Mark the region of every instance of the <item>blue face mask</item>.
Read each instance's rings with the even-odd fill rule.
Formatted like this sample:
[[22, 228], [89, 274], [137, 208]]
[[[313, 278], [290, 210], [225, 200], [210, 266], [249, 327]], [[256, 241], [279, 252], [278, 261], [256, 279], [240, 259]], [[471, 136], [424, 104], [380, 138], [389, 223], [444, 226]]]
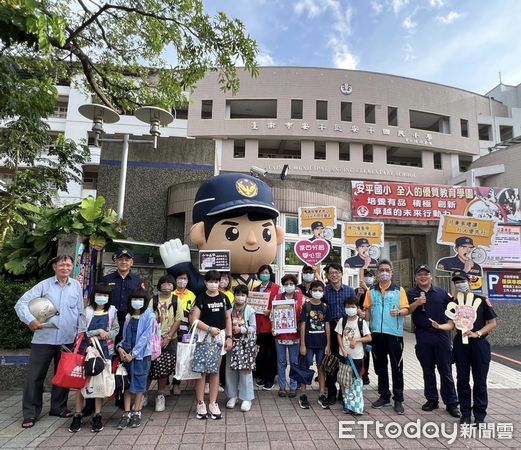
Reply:
[[134, 299], [132, 300], [131, 301], [131, 307], [136, 311], [141, 309], [144, 305], [144, 299]]
[[270, 279], [270, 274], [260, 274], [259, 277], [259, 279], [263, 282], [269, 281]]
[[95, 295], [95, 299], [94, 300], [97, 305], [102, 306], [108, 303], [108, 301], [109, 297], [106, 295]]

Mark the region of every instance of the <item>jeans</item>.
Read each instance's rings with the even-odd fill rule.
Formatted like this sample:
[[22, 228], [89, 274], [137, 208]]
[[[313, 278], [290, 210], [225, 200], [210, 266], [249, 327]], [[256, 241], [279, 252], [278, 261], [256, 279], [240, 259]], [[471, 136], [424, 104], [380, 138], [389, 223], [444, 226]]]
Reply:
[[[289, 364], [298, 364], [300, 345], [299, 343], [287, 345], [285, 344], [281, 344], [275, 339], [276, 350], [277, 354], [278, 380], [280, 390], [286, 390], [286, 370], [288, 363], [286, 351], [289, 353]], [[290, 379], [289, 387], [291, 391], [297, 390], [297, 380]]]
[[228, 352], [226, 356], [225, 367], [226, 377], [225, 375], [226, 383], [225, 392], [228, 398], [238, 398], [244, 401], [252, 401], [254, 397], [253, 375], [251, 370], [233, 370], [230, 368], [231, 356], [231, 352]]

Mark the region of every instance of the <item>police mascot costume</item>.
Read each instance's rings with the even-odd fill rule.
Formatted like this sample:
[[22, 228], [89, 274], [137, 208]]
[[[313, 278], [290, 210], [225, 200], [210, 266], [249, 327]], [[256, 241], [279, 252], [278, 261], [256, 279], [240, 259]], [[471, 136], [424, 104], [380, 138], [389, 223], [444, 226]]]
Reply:
[[[248, 175], [237, 173], [229, 173], [212, 177], [201, 186], [196, 195], [192, 211], [193, 225], [190, 232], [190, 240], [200, 250], [230, 250], [233, 285], [244, 284], [251, 290], [259, 284], [255, 274], [261, 265], [272, 263], [276, 256], [277, 248], [284, 240], [284, 230], [275, 224], [279, 213], [274, 203], [272, 190], [265, 182]], [[189, 289], [197, 294], [205, 290], [204, 280], [191, 263], [189, 246], [174, 238], [160, 246], [161, 257], [168, 272], [175, 277], [180, 270], [186, 270], [190, 275]]]

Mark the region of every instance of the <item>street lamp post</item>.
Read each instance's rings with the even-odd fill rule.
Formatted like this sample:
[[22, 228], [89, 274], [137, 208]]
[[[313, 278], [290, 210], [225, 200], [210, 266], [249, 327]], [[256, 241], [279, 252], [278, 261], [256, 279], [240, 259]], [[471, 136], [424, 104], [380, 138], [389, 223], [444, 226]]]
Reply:
[[174, 118], [168, 111], [152, 106], [147, 106], [140, 108], [135, 111], [135, 117], [141, 121], [150, 124], [150, 133], [154, 139], [153, 141], [145, 140], [130, 139], [130, 133], [123, 134], [123, 139], [107, 138], [100, 137], [103, 132], [103, 123], [117, 123], [120, 119], [119, 114], [110, 108], [103, 105], [93, 104], [87, 104], [79, 106], [79, 111], [82, 116], [93, 121], [93, 125], [92, 130], [95, 134], [95, 145], [97, 146], [99, 142], [112, 143], [122, 143], [122, 147], [120, 177], [118, 194], [117, 213], [119, 219], [123, 218], [128, 160], [129, 143], [138, 143], [153, 144], [153, 148], [156, 149], [161, 126], [165, 126], [172, 122]]

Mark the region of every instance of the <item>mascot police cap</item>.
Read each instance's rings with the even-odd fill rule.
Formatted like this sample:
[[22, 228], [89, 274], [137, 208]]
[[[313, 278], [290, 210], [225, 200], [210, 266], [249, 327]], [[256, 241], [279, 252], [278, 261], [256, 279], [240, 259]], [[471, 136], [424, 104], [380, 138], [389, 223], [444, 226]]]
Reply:
[[261, 212], [274, 219], [279, 216], [279, 212], [275, 206], [271, 188], [263, 181], [249, 175], [237, 173], [228, 173], [213, 177], [204, 183], [199, 189], [195, 198], [192, 214], [194, 224], [202, 221], [206, 215], [211, 216], [236, 212], [237, 216], [251, 212]]

